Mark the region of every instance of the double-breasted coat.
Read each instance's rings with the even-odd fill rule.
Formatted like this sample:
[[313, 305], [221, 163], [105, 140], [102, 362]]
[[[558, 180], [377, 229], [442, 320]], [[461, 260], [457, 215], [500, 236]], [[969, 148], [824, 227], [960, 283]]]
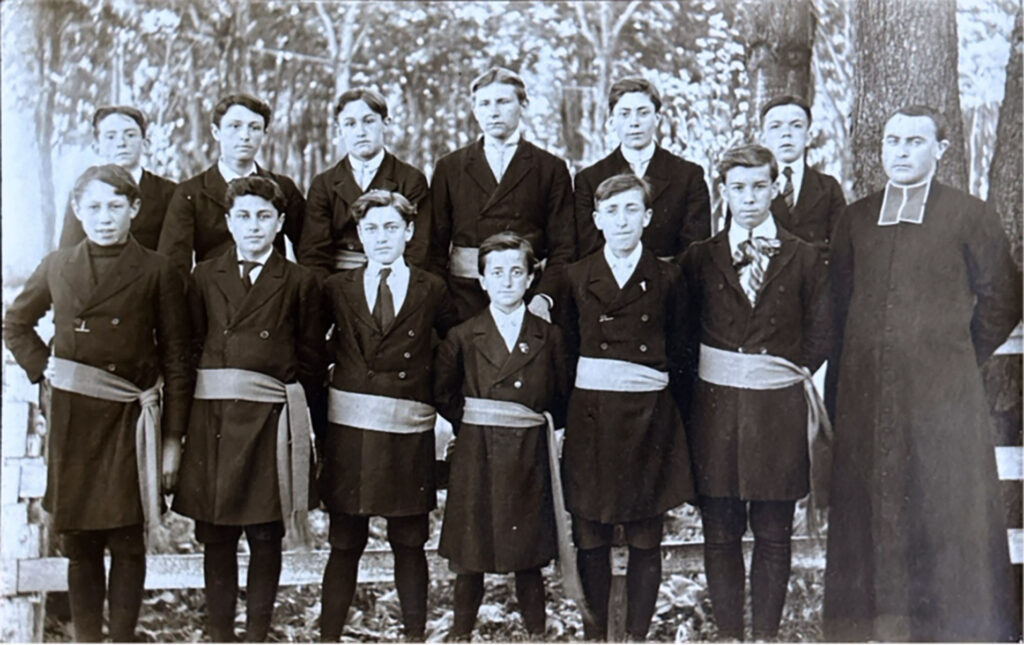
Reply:
[[[36, 322], [52, 307], [54, 319], [53, 356], [104, 369], [147, 390], [162, 376], [164, 380], [161, 430], [165, 438], [183, 435], [193, 386], [188, 361], [189, 327], [182, 279], [166, 259], [129, 238], [127, 245], [97, 283], [86, 242], [47, 255], [5, 314], [3, 334], [9, 349], [34, 383], [42, 379], [51, 351], [35, 331]], [[140, 498], [135, 443], [139, 404], [111, 402], [52, 388], [49, 416], [47, 486], [42, 506], [51, 513], [56, 531], [105, 529], [140, 524], [144, 521]]]
[[[226, 200], [227, 184], [215, 163], [205, 171], [179, 184], [168, 206], [160, 236], [158, 250], [187, 276], [193, 265], [193, 251], [196, 263], [219, 256], [234, 244], [224, 218], [229, 209]], [[282, 231], [273, 244], [280, 253], [285, 254], [284, 236], [288, 237], [294, 247], [299, 244], [305, 207], [305, 199], [293, 181], [286, 176], [271, 172], [257, 165], [255, 174], [274, 180], [280, 187], [286, 199], [285, 219]]]
[[[388, 329], [381, 330], [367, 305], [363, 283], [364, 268], [337, 273], [325, 281], [325, 309], [335, 326], [329, 352], [334, 365], [330, 382], [334, 388], [344, 391], [410, 400], [432, 405], [434, 334], [443, 337], [458, 320], [441, 278], [415, 267], [410, 267], [410, 282], [405, 300]], [[328, 510], [353, 515], [409, 516], [427, 513], [436, 506], [435, 443], [434, 432], [401, 434], [361, 429], [331, 423], [323, 442], [323, 463], [319, 484], [320, 494]]]
[[437, 163], [431, 184], [431, 212], [430, 261], [432, 269], [447, 280], [461, 320], [466, 320], [486, 307], [489, 301], [476, 279], [461, 278], [449, 275], [450, 246], [477, 247], [489, 236], [502, 231], [513, 231], [529, 240], [538, 260], [546, 260], [546, 265], [530, 294], [541, 293], [554, 298], [560, 274], [575, 255], [572, 203], [572, 185], [565, 161], [522, 139], [500, 181], [496, 179], [487, 161], [482, 138], [441, 158]]
[[[694, 342], [733, 352], [775, 355], [815, 371], [830, 352], [831, 296], [828, 290], [828, 271], [820, 251], [779, 227], [780, 251], [770, 261], [754, 308], [740, 286], [738, 274], [732, 262], [728, 230], [690, 247], [681, 259], [688, 298], [687, 317], [696, 328], [692, 333]], [[715, 385], [696, 378], [687, 424], [697, 490], [700, 495], [761, 501], [799, 499], [809, 492], [809, 464], [806, 403], [802, 384], [774, 390], [754, 390]]]
[[[658, 146], [649, 162], [643, 177], [651, 186], [651, 206], [653, 213], [650, 223], [644, 231], [642, 239], [644, 246], [656, 256], [678, 258], [694, 242], [708, 238], [711, 234], [710, 198], [702, 167], [671, 153]], [[614, 175], [634, 173], [618, 146], [611, 154], [576, 174], [574, 196], [574, 213], [577, 249], [577, 257], [582, 258], [600, 249], [604, 243], [603, 237], [594, 224], [594, 193], [602, 181]]]
[[[177, 183], [143, 169], [139, 184], [141, 199], [140, 209], [131, 223], [130, 232], [139, 244], [151, 250], [157, 250], [161, 231], [168, 205], [177, 186]], [[65, 212], [59, 247], [63, 248], [70, 247], [85, 239], [85, 234], [80, 222], [75, 216], [69, 199]]]
[[[574, 388], [570, 396], [563, 456], [564, 483], [567, 509], [585, 519], [608, 524], [648, 519], [695, 498], [686, 433], [671, 387], [655, 392], [611, 392]], [[682, 335], [676, 332], [684, 323], [685, 296], [679, 266], [661, 261], [645, 248], [631, 278], [620, 289], [602, 252], [595, 253], [568, 267], [567, 278], [572, 321], [568, 339], [572, 355], [627, 361], [670, 373], [678, 371], [685, 352]]]
[[[320, 287], [313, 273], [273, 251], [251, 288], [247, 290], [241, 278], [234, 245], [221, 256], [198, 264], [193, 273], [188, 299], [194, 335], [193, 360], [199, 369], [235, 368], [264, 373], [285, 383], [301, 382], [311, 406], [321, 400], [326, 368], [325, 328]], [[283, 404], [235, 400], [195, 400], [192, 404], [174, 507], [178, 513], [209, 523], [221, 525], [245, 525], [282, 520], [276, 460], [276, 435]]]
[[816, 170], [805, 164], [804, 173], [799, 194], [792, 210], [787, 206], [784, 198], [781, 194], [774, 199], [771, 205], [771, 212], [777, 223], [786, 230], [804, 241], [826, 248], [830, 242], [833, 230], [846, 204], [843, 192], [837, 180], [830, 176]]
[[[306, 204], [301, 239], [297, 251], [299, 262], [314, 269], [324, 277], [335, 272], [335, 254], [342, 250], [357, 252], [364, 251], [349, 208], [364, 192], [353, 175], [351, 163], [347, 155], [336, 165], [315, 177], [311, 183]], [[367, 190], [385, 190], [402, 194], [417, 208], [414, 235], [407, 245], [404, 256], [407, 264], [422, 267], [426, 264], [427, 240], [430, 230], [430, 203], [426, 178], [421, 171], [399, 159], [389, 152], [385, 152], [383, 159]]]
[[1001, 510], [989, 412], [978, 367], [1007, 336], [1021, 316], [1021, 281], [997, 214], [968, 194], [932, 181], [922, 224], [877, 225], [884, 193], [877, 192], [851, 205], [842, 217], [833, 240], [831, 266], [841, 352], [836, 365], [839, 371], [824, 605], [825, 637], [829, 640], [1004, 640], [1015, 637], [1013, 623], [1021, 608], [1013, 606], [1006, 530]]
[[488, 309], [453, 329], [438, 351], [435, 366], [434, 392], [439, 412], [453, 424], [457, 438], [452, 458], [447, 498], [439, 550], [457, 572], [507, 572], [543, 566], [557, 554], [557, 546], [551, 492], [546, 423], [530, 428], [510, 428], [461, 424], [466, 397], [513, 401], [538, 412], [550, 412], [557, 427], [563, 427], [569, 385], [562, 331], [526, 311], [520, 335], [510, 353]]

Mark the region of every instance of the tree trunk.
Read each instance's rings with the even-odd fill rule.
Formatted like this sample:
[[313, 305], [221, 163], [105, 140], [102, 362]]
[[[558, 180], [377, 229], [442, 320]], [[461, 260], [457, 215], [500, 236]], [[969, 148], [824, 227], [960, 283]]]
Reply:
[[1019, 266], [1022, 260], [1022, 202], [1024, 195], [1022, 188], [1022, 178], [1024, 171], [1024, 152], [1021, 145], [1024, 135], [1022, 124], [1022, 73], [1022, 51], [1024, 47], [1024, 34], [1022, 30], [1022, 14], [1018, 10], [1011, 42], [1011, 52], [1007, 67], [1004, 99], [1000, 108], [995, 149], [990, 170], [988, 200], [1001, 216], [1012, 246], [1015, 260]]
[[810, 67], [815, 23], [810, 0], [746, 0], [741, 7], [740, 15], [747, 55], [747, 70], [750, 80], [752, 93], [750, 123], [758, 123], [759, 108], [774, 96], [781, 94], [792, 94], [803, 98], [810, 104], [813, 100], [813, 85]]
[[36, 138], [39, 155], [39, 199], [44, 251], [48, 252], [55, 247], [55, 237], [57, 212], [54, 200], [55, 189], [53, 171], [53, 125], [57, 88], [55, 78], [59, 77], [62, 57], [61, 39], [64, 21], [58, 6], [48, 3], [41, 6], [35, 26], [38, 49], [38, 73], [40, 93], [35, 112]]
[[963, 190], [967, 189], [967, 170], [958, 81], [958, 45], [956, 29], [956, 0], [859, 0], [855, 5], [856, 50], [858, 59], [854, 77], [855, 93], [850, 142], [854, 151], [854, 193], [858, 198], [881, 188], [887, 180], [879, 158], [885, 118], [891, 111], [908, 104], [927, 104], [941, 112], [947, 121], [950, 146], [939, 163], [937, 177], [942, 182]]

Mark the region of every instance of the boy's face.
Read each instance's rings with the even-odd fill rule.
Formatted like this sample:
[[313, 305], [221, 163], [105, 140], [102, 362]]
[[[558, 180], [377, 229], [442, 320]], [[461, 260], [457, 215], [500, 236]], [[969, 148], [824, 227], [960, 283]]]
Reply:
[[95, 134], [96, 138], [94, 145], [95, 151], [104, 162], [115, 164], [127, 169], [133, 169], [140, 166], [143, 153], [147, 143], [137, 122], [133, 119], [123, 114], [113, 113], [102, 119], [97, 126]]
[[515, 132], [519, 125], [522, 112], [522, 106], [519, 102], [514, 85], [496, 82], [477, 89], [473, 96], [473, 110], [474, 116], [482, 130], [488, 135], [501, 140], [505, 140]]
[[410, 241], [413, 234], [414, 226], [412, 222], [406, 222], [398, 211], [392, 206], [377, 206], [369, 209], [357, 227], [357, 233], [368, 258], [383, 265], [390, 265], [403, 255], [406, 245]]
[[361, 160], [368, 160], [375, 156], [383, 148], [386, 123], [378, 113], [372, 110], [368, 104], [361, 100], [348, 102], [337, 117], [338, 128], [347, 152]]
[[483, 289], [488, 295], [492, 303], [501, 311], [509, 313], [517, 308], [522, 303], [532, 277], [530, 270], [526, 264], [525, 254], [520, 249], [508, 249], [489, 253], [485, 258], [485, 266], [483, 275], [478, 279]]
[[74, 205], [75, 215], [80, 222], [88, 239], [99, 246], [109, 246], [126, 242], [132, 221], [138, 212], [140, 201], [130, 202], [128, 197], [115, 193], [114, 187], [100, 180], [93, 180], [87, 185]]
[[808, 140], [809, 128], [810, 123], [807, 115], [800, 106], [792, 104], [774, 106], [764, 115], [762, 130], [762, 143], [774, 153], [778, 162], [787, 164], [792, 163], [803, 157]]
[[778, 191], [776, 184], [772, 181], [770, 165], [766, 164], [761, 166], [751, 167], [738, 166], [728, 170], [725, 182], [725, 195], [734, 223], [746, 229], [752, 229], [766, 220], [770, 213], [770, 206]]
[[949, 140], [938, 140], [934, 121], [928, 116], [912, 116], [896, 113], [885, 125], [883, 136], [882, 155], [883, 165], [887, 175], [894, 183], [902, 185], [912, 185], [922, 182], [935, 170], [937, 163], [949, 145]]
[[248, 259], [260, 257], [270, 249], [277, 235], [282, 229], [284, 218], [270, 201], [257, 195], [241, 195], [236, 197], [232, 206], [226, 216], [227, 226], [242, 256]]
[[235, 104], [229, 107], [222, 117], [219, 125], [212, 125], [212, 134], [219, 144], [220, 157], [229, 163], [236, 163], [244, 165], [251, 163], [258, 153], [265, 131], [265, 123], [261, 115], [239, 104]]
[[649, 145], [653, 139], [660, 117], [650, 96], [644, 92], [629, 92], [622, 95], [616, 103], [612, 112], [612, 122], [621, 143], [625, 147], [636, 149], [641, 149]]
[[644, 192], [639, 188], [634, 188], [614, 195], [598, 203], [594, 215], [595, 225], [603, 234], [607, 244], [614, 254], [621, 257], [629, 254], [636, 248], [640, 241], [644, 229], [650, 222], [653, 212], [644, 204]]

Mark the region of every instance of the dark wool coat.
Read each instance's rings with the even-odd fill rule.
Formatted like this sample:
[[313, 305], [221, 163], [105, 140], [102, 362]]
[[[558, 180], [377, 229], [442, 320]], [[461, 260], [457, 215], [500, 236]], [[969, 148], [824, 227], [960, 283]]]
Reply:
[[[831, 321], [827, 271], [821, 252], [780, 227], [778, 237], [782, 243], [779, 253], [770, 260], [756, 306], [752, 308], [740, 285], [737, 270], [733, 267], [727, 229], [706, 241], [695, 244], [685, 254], [681, 263], [687, 286], [689, 319], [698, 323], [693, 342], [728, 351], [778, 356], [814, 371], [823, 363], [829, 351]], [[779, 390], [751, 390], [716, 385], [697, 379], [687, 425], [698, 493], [713, 497], [736, 497], [746, 500], [797, 500], [808, 493], [808, 465], [807, 408], [801, 383]]]
[[[54, 320], [53, 356], [105, 369], [147, 390], [162, 375], [164, 379], [162, 426], [163, 437], [180, 437], [185, 429], [192, 389], [188, 357], [189, 327], [182, 279], [165, 258], [130, 239], [126, 247], [105, 273], [101, 283], [95, 283], [86, 241], [47, 255], [5, 314], [3, 335], [9, 349], [33, 382], [41, 380], [51, 352], [35, 331], [36, 322], [53, 306]], [[143, 523], [134, 440], [140, 405], [111, 402], [53, 389], [49, 416], [47, 487], [42, 506], [51, 513], [56, 531], [109, 529]]]
[[453, 423], [457, 434], [450, 475], [439, 553], [450, 560], [455, 572], [507, 572], [543, 566], [557, 554], [547, 443], [547, 423], [526, 429], [461, 424], [465, 397], [514, 401], [539, 412], [550, 411], [557, 427], [563, 427], [568, 390], [565, 350], [560, 330], [527, 312], [514, 349], [509, 352], [488, 308], [452, 330], [436, 356], [434, 389], [439, 412]]
[[[443, 337], [457, 321], [443, 281], [425, 271], [410, 266], [410, 282], [406, 298], [388, 330], [380, 330], [367, 305], [363, 287], [364, 268], [334, 274], [325, 283], [325, 308], [335, 326], [329, 357], [334, 363], [330, 384], [338, 390], [407, 399], [433, 405], [433, 332]], [[379, 515], [393, 517], [425, 514], [435, 507], [436, 499], [434, 432], [395, 434], [331, 424], [323, 443], [323, 465], [318, 486], [328, 511], [356, 515]]]
[[958, 190], [932, 182], [923, 224], [876, 225], [884, 193], [876, 193], [851, 205], [840, 220], [832, 247], [832, 270], [841, 345], [824, 605], [826, 640], [1005, 640], [1013, 636], [1013, 621], [1021, 607], [1012, 608], [1007, 538], [1001, 507], [988, 409], [978, 366], [1004, 340], [1021, 316], [1021, 281], [998, 216], [982, 202]]
[[[240, 274], [236, 251], [233, 246], [219, 257], [198, 264], [194, 271], [188, 297], [194, 333], [193, 355], [199, 369], [235, 368], [265, 373], [285, 383], [301, 382], [311, 403], [321, 399], [326, 370], [325, 326], [321, 308], [323, 299], [314, 274], [273, 252], [251, 288], [246, 292]], [[276, 439], [279, 416], [284, 405], [249, 401], [193, 400], [174, 509], [181, 514], [210, 523], [224, 525], [257, 524], [282, 520], [276, 460]], [[316, 488], [311, 476], [311, 492]]]
[[[181, 183], [175, 192], [168, 207], [160, 237], [158, 250], [171, 259], [172, 263], [187, 275], [193, 265], [193, 251], [196, 263], [219, 256], [234, 244], [224, 218], [229, 208], [225, 200], [227, 184], [215, 163], [205, 171]], [[285, 219], [282, 231], [275, 241], [275, 249], [285, 254], [284, 236], [291, 240], [293, 247], [299, 245], [305, 204], [304, 196], [291, 179], [257, 166], [256, 174], [277, 181], [286, 198]]]
[[466, 320], [485, 308], [490, 302], [476, 279], [455, 278], [448, 272], [450, 246], [476, 247], [490, 235], [508, 230], [518, 233], [530, 241], [538, 260], [546, 260], [546, 267], [532, 293], [542, 293], [553, 297], [560, 273], [574, 258], [575, 249], [572, 219], [572, 185], [565, 161], [522, 139], [500, 182], [496, 181], [487, 161], [482, 138], [441, 158], [437, 163], [431, 184], [431, 214], [430, 261], [434, 271], [447, 280], [461, 320]]
[[[307, 200], [301, 240], [297, 252], [299, 262], [314, 269], [324, 277], [335, 272], [335, 254], [341, 250], [362, 252], [363, 248], [350, 212], [351, 205], [364, 193], [353, 175], [351, 163], [347, 155], [333, 167], [315, 177], [310, 187]], [[408, 264], [421, 267], [426, 264], [427, 241], [430, 230], [430, 203], [426, 178], [421, 171], [397, 158], [389, 152], [385, 152], [384, 158], [367, 190], [381, 189], [402, 194], [417, 208], [414, 234], [407, 246], [404, 256]]]
[[774, 218], [779, 225], [802, 240], [823, 247], [829, 246], [833, 230], [846, 204], [843, 192], [839, 184], [833, 177], [819, 172], [805, 164], [804, 174], [799, 195], [792, 211], [788, 208], [781, 194], [772, 202], [771, 209]]
[[[175, 182], [143, 169], [139, 185], [141, 196], [140, 210], [131, 223], [130, 234], [143, 246], [152, 250], [156, 250], [168, 205], [177, 186]], [[59, 247], [65, 248], [75, 245], [86, 237], [79, 220], [75, 217], [70, 197], [65, 212]]]
[[[657, 146], [643, 177], [651, 185], [653, 216], [642, 237], [643, 245], [656, 256], [678, 258], [688, 246], [711, 235], [710, 197], [702, 168], [671, 153]], [[604, 238], [594, 224], [594, 193], [602, 181], [614, 175], [634, 173], [618, 146], [611, 154], [577, 174], [575, 181], [574, 202], [574, 213], [577, 242], [577, 257], [582, 258], [602, 248], [604, 244]]]
[[[657, 392], [610, 392], [575, 389], [571, 393], [563, 454], [563, 467], [567, 509], [583, 518], [604, 523], [618, 523], [649, 518], [695, 498], [686, 433], [670, 387]], [[645, 249], [631, 279], [620, 290], [601, 250], [570, 266], [567, 271], [573, 326], [570, 330], [570, 347], [579, 347], [572, 355], [629, 361], [663, 371], [676, 372], [683, 352], [682, 339], [676, 330], [684, 325], [685, 296], [679, 267], [661, 261]]]

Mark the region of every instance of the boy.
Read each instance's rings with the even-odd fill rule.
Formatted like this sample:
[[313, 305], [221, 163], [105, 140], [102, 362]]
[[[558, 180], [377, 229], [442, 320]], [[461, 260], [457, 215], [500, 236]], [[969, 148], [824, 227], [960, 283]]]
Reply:
[[491, 301], [489, 308], [452, 330], [438, 352], [435, 365], [434, 391], [440, 413], [451, 421], [458, 437], [452, 458], [447, 500], [439, 548], [455, 573], [455, 616], [450, 638], [469, 640], [484, 591], [483, 572], [500, 573], [515, 572], [517, 597], [530, 640], [541, 640], [545, 630], [544, 584], [540, 570], [557, 552], [547, 445], [548, 423], [542, 412], [550, 413], [555, 427], [563, 427], [568, 381], [561, 331], [525, 310], [524, 297], [534, 273], [535, 259], [529, 242], [512, 232], [502, 232], [486, 238], [480, 245], [479, 262], [480, 282]]
[[[181, 278], [165, 258], [143, 247], [129, 235], [131, 220], [139, 211], [139, 190], [129, 172], [113, 164], [88, 168], [76, 181], [72, 195], [72, 207], [88, 239], [47, 255], [4, 316], [3, 335], [9, 349], [34, 383], [47, 378], [52, 388], [49, 416], [47, 486], [43, 502], [68, 558], [68, 590], [77, 641], [101, 641], [104, 597], [110, 600], [110, 637], [114, 642], [134, 641], [145, 576], [144, 522], [152, 526], [160, 521], [160, 488], [172, 488], [179, 459], [178, 443], [187, 419], [191, 386], [188, 359], [189, 330]], [[53, 355], [35, 330], [35, 325], [52, 305], [54, 315]], [[104, 572], [104, 548], [111, 551], [109, 587]], [[163, 465], [158, 465], [158, 428], [163, 429]], [[137, 441], [146, 448], [137, 452]]]
[[[265, 102], [246, 94], [230, 94], [221, 99], [214, 108], [211, 131], [218, 145], [219, 159], [212, 167], [180, 184], [168, 206], [158, 249], [187, 275], [193, 264], [193, 254], [196, 263], [220, 256], [232, 246], [232, 238], [225, 224], [224, 214], [228, 209], [225, 197], [228, 182], [235, 178], [257, 175], [273, 179], [278, 185], [286, 198], [284, 232], [295, 247], [299, 244], [305, 200], [302, 194], [291, 179], [260, 167], [255, 160], [270, 123], [272, 110]], [[285, 251], [284, 237], [279, 235], [274, 245], [283, 255]]]
[[301, 239], [297, 254], [300, 262], [315, 269], [325, 277], [336, 271], [357, 268], [365, 264], [366, 260], [350, 210], [352, 203], [367, 190], [381, 188], [401, 193], [417, 207], [417, 220], [421, 223], [406, 249], [406, 261], [415, 266], [424, 266], [426, 258], [426, 237], [429, 232], [429, 197], [426, 178], [421, 171], [395, 157], [384, 148], [384, 136], [390, 121], [386, 99], [376, 91], [366, 88], [356, 88], [343, 92], [335, 108], [335, 127], [344, 144], [347, 155], [333, 167], [315, 177], [310, 187]]
[[[167, 206], [176, 187], [176, 183], [150, 172], [142, 167], [142, 158], [149, 145], [146, 118], [140, 110], [129, 106], [105, 106], [96, 110], [92, 120], [94, 140], [93, 149], [105, 163], [116, 164], [127, 170], [139, 186], [141, 203], [138, 214], [132, 220], [130, 231], [133, 238], [146, 248], [156, 250]], [[65, 248], [76, 244], [85, 238], [85, 232], [75, 216], [70, 199], [66, 209], [59, 247]]]
[[651, 206], [653, 213], [651, 223], [644, 231], [642, 238], [644, 245], [659, 258], [670, 260], [678, 259], [689, 245], [710, 236], [711, 230], [710, 197], [702, 168], [671, 153], [657, 145], [655, 140], [660, 119], [661, 97], [656, 87], [643, 77], [628, 77], [616, 81], [611, 87], [608, 98], [610, 119], [621, 144], [608, 156], [578, 173], [575, 180], [574, 211], [577, 240], [577, 257], [585, 257], [602, 247], [603, 240], [593, 221], [593, 199], [595, 188], [611, 175], [632, 173], [648, 181], [652, 192]]
[[272, 246], [284, 223], [285, 196], [273, 179], [255, 176], [233, 179], [227, 187], [225, 220], [235, 244], [219, 257], [201, 262], [194, 270], [188, 297], [194, 333], [193, 359], [198, 363], [197, 381], [174, 510], [196, 520], [196, 539], [204, 545], [204, 567], [209, 636], [216, 642], [233, 642], [237, 587], [237, 543], [244, 530], [250, 553], [247, 589], [246, 642], [265, 641], [268, 634], [280, 572], [283, 535], [301, 539], [308, 531], [305, 513], [310, 506], [310, 431], [306, 405], [320, 399], [325, 375], [325, 335], [318, 282], [310, 271], [288, 261]]
[[334, 363], [329, 392], [329, 429], [324, 440], [320, 492], [330, 516], [331, 552], [324, 575], [321, 623], [321, 640], [338, 641], [354, 593], [359, 559], [367, 541], [369, 516], [376, 515], [387, 517], [389, 539], [395, 558], [395, 581], [402, 608], [406, 638], [422, 641], [426, 622], [427, 566], [423, 548], [429, 532], [428, 512], [435, 507], [434, 444], [435, 411], [432, 405], [432, 331], [443, 337], [457, 319], [442, 279], [405, 263], [403, 252], [414, 234], [415, 207], [399, 193], [371, 189], [355, 201], [351, 210], [368, 262], [366, 267], [333, 275], [325, 282], [325, 305], [335, 326], [332, 356]]
[[795, 502], [809, 492], [808, 406], [824, 416], [823, 407], [809, 379], [829, 352], [829, 306], [826, 271], [821, 252], [778, 226], [770, 213], [778, 169], [772, 151], [758, 145], [744, 145], [726, 151], [718, 167], [732, 219], [730, 228], [690, 248], [682, 260], [689, 301], [689, 316], [700, 344], [699, 367], [687, 424], [703, 523], [705, 569], [720, 638], [744, 640], [744, 568], [741, 541], [749, 520], [755, 540], [751, 577], [754, 640], [776, 638], [790, 574], [790, 540]]
[[606, 639], [611, 549], [614, 525], [623, 523], [629, 551], [626, 630], [628, 639], [644, 640], [653, 613], [661, 576], [662, 513], [694, 497], [685, 430], [669, 386], [669, 370], [678, 370], [684, 344], [676, 331], [682, 323], [682, 297], [679, 266], [661, 261], [641, 243], [642, 232], [652, 219], [649, 187], [644, 179], [629, 173], [608, 178], [595, 189], [594, 221], [606, 240], [604, 248], [570, 266], [567, 271], [572, 315], [579, 356], [575, 385], [570, 398], [564, 450], [566, 506], [572, 513], [583, 590], [596, 621], [584, 621], [586, 639]]

